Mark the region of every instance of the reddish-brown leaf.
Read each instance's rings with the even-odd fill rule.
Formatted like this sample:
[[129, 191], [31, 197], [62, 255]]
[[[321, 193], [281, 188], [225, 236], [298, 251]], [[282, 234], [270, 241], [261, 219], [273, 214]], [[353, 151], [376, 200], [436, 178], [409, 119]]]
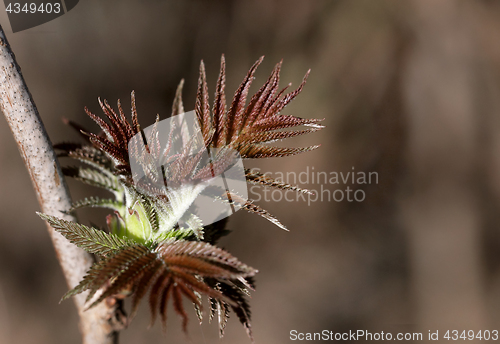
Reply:
[[225, 92], [225, 58], [222, 54], [221, 60], [221, 64], [219, 76], [216, 87], [215, 98], [212, 110], [213, 123], [213, 127], [215, 130], [213, 140], [215, 147], [219, 147], [221, 138], [224, 138], [225, 130], [226, 103]]
[[257, 60], [251, 68], [235, 93], [230, 107], [227, 116], [227, 120], [226, 124], [227, 128], [227, 132], [226, 145], [230, 144], [237, 136], [239, 133], [239, 125], [242, 121], [242, 117], [244, 113], [247, 96], [251, 85], [254, 78], [254, 74], [258, 66], [263, 62], [264, 55]]

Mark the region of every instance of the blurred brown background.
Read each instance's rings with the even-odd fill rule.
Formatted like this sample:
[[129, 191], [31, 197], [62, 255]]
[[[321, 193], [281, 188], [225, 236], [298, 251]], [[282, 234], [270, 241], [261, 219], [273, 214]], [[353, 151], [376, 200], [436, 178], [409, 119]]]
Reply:
[[[193, 109], [200, 58], [206, 62], [210, 93], [214, 91], [221, 53], [226, 54], [228, 82], [227, 93], [230, 97], [252, 63], [261, 55], [267, 56], [257, 73], [253, 92], [263, 83], [276, 62], [283, 58], [282, 85], [292, 82], [296, 87], [309, 67], [313, 70], [304, 91], [284, 112], [308, 118], [325, 118], [326, 130], [293, 140], [294, 146], [322, 143], [321, 149], [298, 156], [246, 164], [272, 171], [304, 171], [308, 165], [318, 171], [377, 171], [379, 184], [351, 186], [367, 193], [362, 203], [344, 201], [259, 203], [289, 226], [289, 234], [256, 216], [240, 212], [229, 221], [234, 232], [220, 243], [244, 262], [260, 270], [252, 300], [254, 334], [257, 343], [288, 343], [291, 329], [300, 332], [364, 330], [380, 332], [434, 331], [438, 329], [489, 330], [500, 329], [500, 228], [498, 224], [500, 202], [500, 1], [472, 1], [432, 0], [396, 1], [277, 0], [235, 1], [105, 1], [86, 0], [61, 18], [24, 32], [12, 34], [2, 5], [0, 19], [53, 143], [77, 138], [61, 121], [63, 115], [97, 131], [82, 109], [86, 106], [98, 113], [97, 96], [128, 104], [130, 91], [136, 90], [141, 123], [149, 126], [158, 112], [164, 119], [170, 112], [174, 91], [181, 77], [186, 79], [184, 98], [186, 110]], [[67, 289], [43, 222], [35, 215], [38, 205], [28, 175], [4, 119], [0, 121], [0, 343], [79, 343], [76, 310], [71, 302], [57, 303]], [[149, 320], [145, 303], [141, 313], [121, 336], [121, 343], [219, 343], [217, 325], [198, 325], [191, 311], [190, 340], [183, 335], [177, 317], [170, 311], [167, 336], [162, 336], [159, 324], [147, 331]], [[237, 319], [231, 317], [223, 343], [250, 343]], [[84, 222], [103, 223], [104, 212], [82, 212], [78, 214]], [[70, 181], [74, 199], [96, 192]], [[331, 191], [346, 185], [326, 185]], [[301, 185], [318, 190], [318, 185]]]

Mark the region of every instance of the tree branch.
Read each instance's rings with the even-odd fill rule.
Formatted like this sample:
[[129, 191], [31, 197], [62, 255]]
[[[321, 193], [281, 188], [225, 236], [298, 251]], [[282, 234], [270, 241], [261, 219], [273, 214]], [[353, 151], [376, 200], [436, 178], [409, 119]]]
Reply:
[[[53, 148], [25, 82], [3, 30], [0, 25], [0, 108], [4, 114], [15, 139], [30, 175], [42, 212], [71, 221], [77, 220], [72, 216], [60, 212], [68, 209], [71, 203], [69, 193]], [[74, 297], [75, 302], [80, 318], [80, 329], [83, 334], [83, 344], [107, 344], [116, 343], [118, 336], [113, 327], [117, 306], [104, 302], [98, 306], [86, 311], [84, 306], [86, 294], [81, 294]], [[78, 284], [93, 262], [92, 256], [73, 245], [61, 235], [48, 226], [48, 230], [69, 288], [72, 288]]]

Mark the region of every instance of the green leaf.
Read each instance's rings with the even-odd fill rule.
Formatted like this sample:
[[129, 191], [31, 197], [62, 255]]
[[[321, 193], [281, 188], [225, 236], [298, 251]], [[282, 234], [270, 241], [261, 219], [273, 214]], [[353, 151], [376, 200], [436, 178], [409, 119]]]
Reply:
[[106, 174], [98, 170], [92, 168], [78, 167], [63, 167], [62, 170], [64, 175], [74, 178], [86, 184], [102, 188], [112, 192], [123, 192], [123, 189], [118, 181], [116, 177], [109, 174]]
[[40, 217], [45, 220], [57, 231], [67, 238], [72, 243], [90, 253], [105, 255], [111, 254], [124, 247], [129, 246], [131, 243], [122, 239], [115, 235], [106, 233], [104, 231], [89, 227], [69, 221], [63, 220], [53, 216], [37, 212]]
[[142, 200], [141, 205], [142, 203], [147, 220], [150, 224], [152, 228], [153, 231], [156, 232], [160, 230], [159, 226], [160, 226], [156, 208], [154, 206], [152, 202], [154, 200], [151, 200], [143, 195], [139, 195], [139, 196]]
[[73, 203], [71, 207], [68, 212], [85, 207], [98, 207], [107, 208], [120, 211], [124, 206], [123, 203], [110, 199], [101, 199], [97, 197], [89, 197], [91, 198], [86, 198], [77, 202]]
[[111, 160], [101, 151], [91, 146], [81, 146], [83, 147], [68, 151], [64, 154], [59, 155], [62, 156], [66, 156], [82, 162], [88, 165], [96, 168], [105, 173], [112, 175], [111, 171], [112, 165]]

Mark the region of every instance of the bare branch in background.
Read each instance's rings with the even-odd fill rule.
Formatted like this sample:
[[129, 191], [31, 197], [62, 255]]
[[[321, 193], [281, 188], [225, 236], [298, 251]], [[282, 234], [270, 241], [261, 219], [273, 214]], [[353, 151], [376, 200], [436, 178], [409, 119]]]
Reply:
[[[69, 193], [58, 162], [49, 139], [34, 103], [2, 29], [0, 25], [0, 107], [3, 112], [19, 148], [21, 154], [29, 173], [42, 211], [47, 214], [55, 215], [69, 221], [76, 221], [73, 216], [60, 213], [69, 209], [71, 205]], [[80, 318], [80, 329], [83, 334], [83, 344], [109, 344], [117, 342], [117, 333], [114, 329], [111, 320], [115, 315], [116, 307], [103, 303], [92, 309], [85, 311], [84, 305], [86, 295], [80, 295], [74, 298]], [[91, 255], [73, 245], [48, 225], [48, 230], [69, 288], [75, 287], [93, 263], [93, 259]]]
[[482, 63], [471, 26], [471, 4], [451, 1], [413, 1], [414, 12], [419, 24], [414, 29], [416, 40], [408, 60], [404, 83], [405, 100], [409, 124], [409, 174], [412, 180], [412, 193], [403, 201], [403, 217], [408, 230], [412, 255], [413, 282], [417, 305], [416, 319], [421, 329], [435, 328], [440, 330], [452, 322], [456, 328], [479, 329], [487, 325], [487, 310], [484, 298], [484, 278], [481, 268], [481, 212], [477, 189], [478, 126], [481, 112], [477, 94], [478, 71]]

